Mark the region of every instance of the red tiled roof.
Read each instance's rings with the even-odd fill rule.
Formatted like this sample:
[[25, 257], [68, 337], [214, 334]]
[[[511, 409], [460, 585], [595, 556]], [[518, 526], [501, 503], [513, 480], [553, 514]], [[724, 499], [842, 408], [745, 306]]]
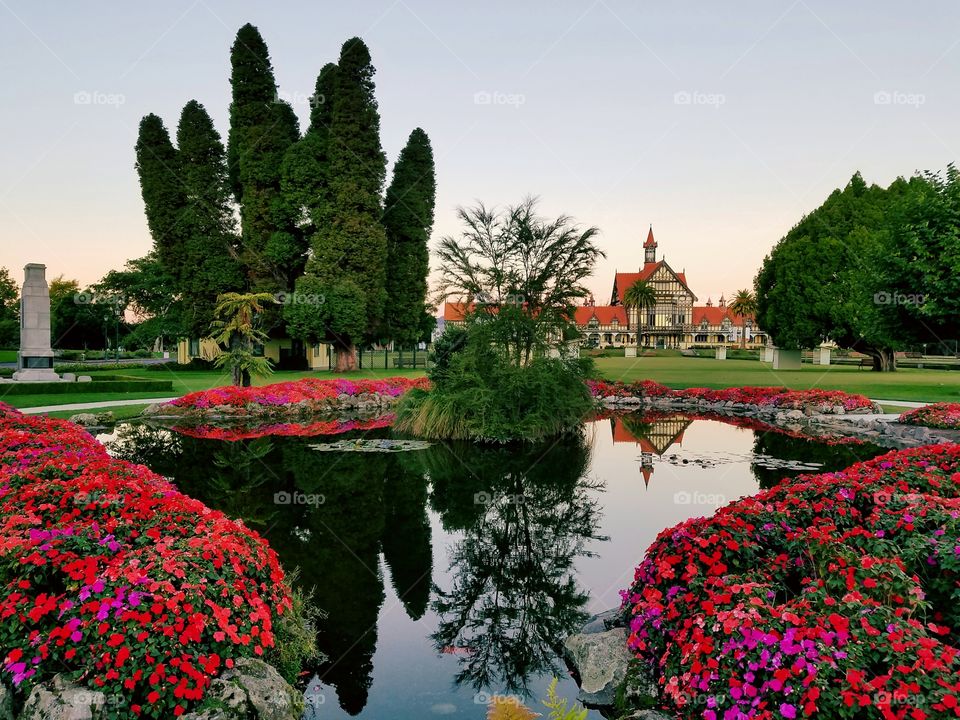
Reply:
[[595, 316], [598, 322], [602, 326], [609, 326], [615, 318], [621, 324], [626, 326], [628, 322], [624, 306], [580, 306], [575, 308], [575, 323], [579, 326], [585, 326]]
[[[639, 280], [648, 280], [665, 261], [658, 261], [653, 263], [645, 263], [640, 272], [634, 273], [623, 273], [619, 272], [615, 274], [615, 283], [618, 301], [622, 304], [624, 295], [627, 289]], [[685, 277], [685, 273], [679, 272], [674, 274], [682, 284], [687, 287], [687, 282]]]
[[448, 321], [459, 322], [464, 321], [468, 307], [466, 303], [460, 302], [445, 302], [443, 310], [443, 320]]
[[738, 326], [743, 326], [746, 319], [754, 320], [751, 315], [740, 317], [734, 314], [729, 307], [709, 306], [693, 306], [692, 321], [694, 325], [699, 325], [705, 318], [708, 325], [714, 326], [718, 326], [722, 324], [724, 318], [728, 318], [733, 325]]
[[656, 242], [654, 238], [652, 230], [652, 225], [649, 230], [647, 238], [643, 246], [645, 248], [653, 246], [656, 246]]

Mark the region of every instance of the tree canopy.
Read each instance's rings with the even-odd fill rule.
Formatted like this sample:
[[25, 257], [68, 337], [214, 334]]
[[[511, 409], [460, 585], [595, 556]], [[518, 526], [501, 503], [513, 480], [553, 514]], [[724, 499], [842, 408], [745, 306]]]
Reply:
[[924, 343], [940, 343], [947, 347], [946, 339], [957, 335], [956, 312], [960, 287], [955, 272], [958, 267], [958, 217], [956, 213], [957, 173], [951, 166], [945, 175], [918, 175], [909, 180], [897, 179], [887, 188], [867, 184], [857, 172], [845, 188], [834, 191], [822, 205], [806, 216], [780, 240], [765, 260], [755, 280], [758, 323], [778, 346], [794, 349], [812, 347], [830, 339], [842, 347], [870, 354], [877, 370], [895, 369], [894, 352]]

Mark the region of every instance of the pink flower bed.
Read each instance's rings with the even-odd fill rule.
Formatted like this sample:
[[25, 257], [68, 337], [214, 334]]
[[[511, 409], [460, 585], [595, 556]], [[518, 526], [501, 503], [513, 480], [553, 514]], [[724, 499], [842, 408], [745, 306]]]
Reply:
[[694, 388], [675, 390], [650, 380], [645, 380], [627, 384], [619, 382], [588, 381], [588, 386], [595, 397], [629, 397], [676, 398], [697, 400], [701, 399], [710, 402], [732, 402], [764, 407], [773, 407], [785, 409], [802, 409], [815, 406], [842, 406], [845, 411], [873, 408], [873, 404], [866, 396], [831, 390], [790, 390], [784, 387], [769, 387], [751, 386], [720, 389]]
[[281, 642], [279, 616], [292, 611], [291, 593], [275, 553], [258, 533], [178, 491], [170, 482], [143, 466], [112, 458], [87, 432], [67, 421], [25, 415], [0, 403], [0, 672], [3, 684], [25, 697], [33, 685], [58, 675], [103, 692], [110, 698], [110, 717], [173, 718], [198, 705], [214, 679], [238, 658], [262, 656]]
[[960, 445], [938, 445], [890, 453], [839, 472], [802, 476], [721, 508], [712, 517], [690, 519], [661, 533], [636, 570], [633, 585], [622, 594], [630, 628], [629, 646], [656, 676], [665, 709], [681, 717], [721, 720], [792, 718], [881, 718], [919, 720], [960, 716], [960, 607], [955, 599], [960, 588]]
[[900, 423], [945, 429], [960, 429], [960, 403], [952, 403], [942, 402], [932, 404], [903, 413], [899, 418]]
[[170, 407], [201, 411], [216, 407], [255, 408], [266, 410], [299, 404], [318, 409], [329, 407], [342, 395], [355, 397], [366, 394], [381, 396], [385, 398], [397, 398], [411, 388], [427, 388], [430, 382], [425, 378], [394, 377], [385, 379], [361, 380], [306, 378], [301, 380], [281, 382], [263, 386], [247, 387], [227, 386], [191, 393], [165, 404]]

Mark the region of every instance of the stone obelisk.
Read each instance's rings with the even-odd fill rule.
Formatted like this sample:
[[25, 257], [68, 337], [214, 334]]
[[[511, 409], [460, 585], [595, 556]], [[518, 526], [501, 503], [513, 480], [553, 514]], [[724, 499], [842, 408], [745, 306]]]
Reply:
[[25, 266], [25, 278], [21, 294], [20, 317], [20, 350], [18, 354], [18, 368], [13, 376], [13, 380], [30, 382], [45, 381], [57, 381], [61, 378], [53, 370], [54, 354], [51, 347], [51, 320], [49, 291], [45, 276], [45, 264], [30, 263]]

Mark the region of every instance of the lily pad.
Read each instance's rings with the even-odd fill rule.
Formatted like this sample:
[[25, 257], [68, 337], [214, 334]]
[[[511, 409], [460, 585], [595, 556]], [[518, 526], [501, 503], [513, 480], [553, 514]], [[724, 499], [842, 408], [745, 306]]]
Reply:
[[421, 450], [431, 447], [432, 443], [418, 440], [372, 439], [358, 439], [354, 440], [345, 440], [329, 443], [311, 444], [309, 448], [321, 452], [381, 452], [386, 453]]

